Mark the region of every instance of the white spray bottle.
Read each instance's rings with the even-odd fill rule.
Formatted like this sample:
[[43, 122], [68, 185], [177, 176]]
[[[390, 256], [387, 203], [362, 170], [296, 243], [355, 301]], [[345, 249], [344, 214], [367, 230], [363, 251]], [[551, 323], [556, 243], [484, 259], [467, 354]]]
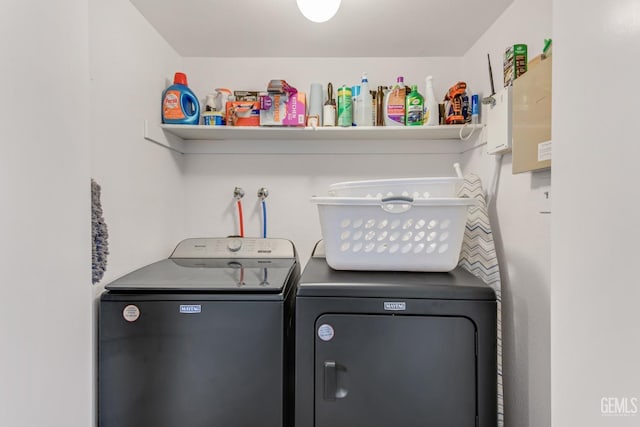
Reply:
[[356, 115], [355, 122], [357, 126], [373, 126], [373, 115], [372, 96], [370, 92], [367, 74], [363, 73], [361, 78], [360, 93], [357, 100]]
[[425, 112], [424, 117], [424, 126], [434, 126], [439, 125], [439, 107], [437, 99], [435, 97], [433, 86], [433, 76], [427, 76], [425, 80], [426, 85], [424, 99]]

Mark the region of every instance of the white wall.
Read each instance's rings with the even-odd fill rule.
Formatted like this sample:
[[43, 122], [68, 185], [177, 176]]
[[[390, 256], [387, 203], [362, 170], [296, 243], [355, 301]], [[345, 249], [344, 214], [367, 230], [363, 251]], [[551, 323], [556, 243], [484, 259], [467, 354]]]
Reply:
[[150, 25], [128, 0], [101, 1], [91, 0], [89, 4], [91, 79], [91, 108], [92, 138], [91, 174], [102, 187], [102, 205], [109, 232], [109, 254], [106, 275], [101, 283], [106, 283], [141, 266], [168, 256], [178, 240], [183, 237], [183, 159], [181, 155], [142, 139], [144, 119], [160, 121], [161, 94], [181, 66], [182, 59]]
[[18, 427], [48, 426], [53, 427], [86, 427], [92, 424], [92, 369], [91, 348], [93, 329], [91, 321], [90, 221], [89, 64], [87, 14], [87, 1], [25, 2], [16, 0], [3, 3], [3, 11], [0, 15], [0, 79], [3, 83], [0, 119], [2, 130], [0, 164], [0, 295], [0, 425]]
[[[637, 83], [639, 62], [637, 54], [640, 44], [640, 5], [639, 1], [615, 0], [604, 2], [583, 2], [575, 0], [553, 0], [554, 58], [553, 129], [554, 151], [552, 249], [552, 353], [552, 426], [640, 426], [640, 333], [638, 315], [640, 304], [640, 288], [637, 278], [639, 229], [638, 224], [637, 182], [634, 177], [640, 157], [635, 106], [640, 94]], [[614, 411], [616, 402], [621, 404], [634, 398], [637, 405], [627, 405], [628, 414]]]
[[[183, 237], [183, 159], [181, 155], [144, 140], [143, 135], [144, 119], [159, 121], [162, 90], [169, 84], [168, 78], [181, 67], [181, 58], [147, 22], [128, 0], [101, 1], [90, 0], [88, 13], [91, 87], [90, 104], [91, 142], [90, 174], [102, 187], [102, 207], [109, 234], [109, 253], [106, 272], [99, 286], [95, 286], [93, 294], [96, 301], [103, 289], [103, 284], [144, 265], [168, 256], [178, 240]], [[91, 361], [96, 360], [96, 343], [94, 338], [92, 351], [84, 356]], [[97, 330], [95, 312], [90, 329]], [[90, 395], [95, 398], [95, 383]]]
[[453, 155], [426, 156], [422, 155], [342, 155], [338, 157], [334, 155], [206, 155], [202, 156], [188, 156], [185, 187], [187, 197], [186, 228], [188, 236], [224, 236], [237, 233], [236, 207], [232, 198], [234, 186], [241, 186], [247, 192], [244, 199], [245, 221], [245, 235], [260, 237], [260, 213], [256, 193], [260, 187], [266, 187], [271, 192], [267, 199], [268, 217], [268, 236], [292, 239], [298, 250], [300, 261], [305, 265], [315, 243], [321, 238], [320, 225], [316, 207], [309, 202], [310, 196], [326, 194], [329, 184], [346, 180], [405, 176], [410, 177], [430, 175], [437, 176], [454, 175], [451, 165], [460, 157]]
[[[186, 235], [191, 236], [224, 236], [238, 233], [233, 191], [236, 186], [244, 187], [245, 236], [260, 236], [260, 213], [256, 193], [260, 187], [266, 187], [271, 192], [267, 200], [269, 237], [291, 238], [298, 250], [301, 262], [305, 264], [315, 244], [321, 237], [317, 208], [309, 202], [310, 196], [326, 194], [329, 184], [347, 180], [393, 177], [442, 176], [454, 176], [452, 164], [460, 159], [460, 155], [408, 155], [371, 153], [358, 155], [306, 154], [271, 154], [187, 155], [185, 172], [186, 213], [185, 217]], [[201, 99], [215, 87], [228, 87], [232, 89], [265, 90], [269, 79], [284, 79], [299, 90], [308, 92], [311, 82], [322, 82], [325, 89], [327, 81], [333, 81], [334, 89], [343, 84], [356, 85], [362, 72], [368, 72], [371, 88], [393, 83], [397, 75], [403, 75], [407, 84], [416, 83], [423, 89], [425, 75], [433, 74], [437, 90], [441, 92], [461, 78], [460, 70], [461, 58], [223, 58], [184, 58], [190, 86]], [[300, 141], [300, 144], [322, 144], [322, 141]], [[347, 144], [366, 144], [367, 141], [346, 141]]]
[[[544, 192], [551, 191], [549, 171], [512, 175], [511, 154], [506, 154], [499, 169], [499, 185], [489, 210], [500, 263], [503, 292], [503, 313], [505, 420], [507, 426], [542, 427], [550, 425], [550, 259], [550, 221], [555, 219], [555, 211], [550, 215], [539, 213], [549, 209], [551, 203], [545, 202]], [[470, 87], [486, 96], [491, 93], [487, 64], [487, 52], [490, 56], [496, 90], [503, 88], [502, 56], [506, 45], [518, 43], [527, 43], [530, 58], [541, 52], [544, 38], [551, 38], [551, 0], [534, 2], [516, 0], [464, 56], [463, 64]], [[485, 188], [490, 188], [497, 165], [495, 156], [486, 155], [486, 147], [482, 146], [464, 154], [463, 165], [465, 171], [480, 174]]]

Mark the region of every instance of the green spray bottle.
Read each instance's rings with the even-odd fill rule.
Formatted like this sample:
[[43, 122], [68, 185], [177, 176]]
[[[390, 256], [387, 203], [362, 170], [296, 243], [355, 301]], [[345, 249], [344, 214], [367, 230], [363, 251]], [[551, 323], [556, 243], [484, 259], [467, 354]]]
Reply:
[[411, 92], [407, 95], [406, 100], [406, 121], [405, 119], [406, 126], [422, 126], [424, 118], [424, 97], [418, 92], [418, 88], [415, 84], [411, 86]]

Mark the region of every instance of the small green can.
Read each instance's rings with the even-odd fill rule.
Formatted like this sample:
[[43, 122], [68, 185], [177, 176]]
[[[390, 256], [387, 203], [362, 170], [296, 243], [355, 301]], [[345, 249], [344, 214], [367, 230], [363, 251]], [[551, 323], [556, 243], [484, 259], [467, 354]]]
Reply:
[[353, 117], [352, 92], [350, 87], [344, 85], [338, 88], [337, 92], [338, 122], [338, 126], [347, 127], [352, 127]]

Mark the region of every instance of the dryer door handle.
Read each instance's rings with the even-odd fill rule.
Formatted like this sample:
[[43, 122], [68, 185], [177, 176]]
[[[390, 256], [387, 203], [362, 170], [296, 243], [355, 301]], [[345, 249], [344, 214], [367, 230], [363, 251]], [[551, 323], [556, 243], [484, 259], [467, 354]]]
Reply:
[[324, 361], [324, 385], [323, 396], [325, 400], [335, 401], [337, 392], [337, 376], [336, 361]]

